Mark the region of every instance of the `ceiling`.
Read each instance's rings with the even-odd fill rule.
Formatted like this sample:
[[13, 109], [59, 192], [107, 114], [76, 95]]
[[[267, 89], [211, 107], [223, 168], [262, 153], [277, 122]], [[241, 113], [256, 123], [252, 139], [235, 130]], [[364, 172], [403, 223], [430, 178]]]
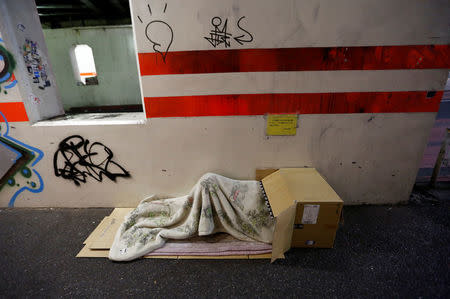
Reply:
[[84, 26], [107, 25], [118, 25], [131, 24], [129, 3], [128, 0], [36, 0], [36, 4], [41, 22], [44, 28], [52, 28], [73, 27]]

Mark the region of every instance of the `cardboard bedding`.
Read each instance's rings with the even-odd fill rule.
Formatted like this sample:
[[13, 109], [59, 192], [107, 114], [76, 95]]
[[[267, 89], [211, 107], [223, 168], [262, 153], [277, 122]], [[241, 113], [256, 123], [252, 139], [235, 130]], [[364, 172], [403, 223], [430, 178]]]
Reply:
[[244, 181], [230, 179], [217, 174], [207, 173], [201, 177], [189, 193], [184, 196], [173, 198], [163, 198], [156, 196], [152, 196], [140, 202], [136, 209], [129, 213], [119, 228], [109, 251], [109, 259], [116, 261], [129, 261], [143, 256], [163, 247], [168, 240], [188, 239], [197, 236], [206, 236], [218, 233], [226, 233], [242, 241], [257, 241], [270, 244], [272, 241], [275, 222], [271, 214], [270, 208], [266, 202], [261, 182], [257, 181]]
[[[238, 240], [227, 234], [219, 233], [211, 236], [199, 237], [183, 240], [168, 240], [165, 246], [151, 253], [144, 256], [144, 258], [182, 258], [209, 259], [213, 258], [226, 259], [251, 259], [260, 258], [269, 259], [271, 256], [271, 245], [259, 242], [249, 242]], [[76, 257], [98, 257], [107, 258], [109, 253], [109, 249], [116, 233], [125, 216], [131, 212], [134, 208], [116, 208], [110, 215], [104, 218], [96, 228], [83, 243], [85, 245]]]
[[188, 195], [182, 197], [166, 199], [153, 196], [142, 201], [136, 209], [115, 209], [111, 215], [103, 220], [92, 234], [86, 240], [86, 245], [77, 256], [105, 256], [109, 249], [109, 258], [118, 261], [124, 261], [142, 257], [202, 257], [269, 258], [272, 250], [271, 245], [274, 221], [271, 212], [264, 199], [264, 195], [259, 181], [239, 181], [226, 178], [219, 175], [208, 173], [201, 178]]
[[[319, 173], [313, 168], [284, 168], [282, 169], [270, 169], [256, 170], [256, 179], [260, 180], [260, 186], [270, 214], [274, 220], [274, 225], [271, 244], [238, 240], [226, 234], [215, 234], [199, 237], [192, 236], [183, 240], [174, 240], [168, 239], [165, 246], [155, 249], [144, 258], [211, 259], [252, 259], [269, 258], [272, 262], [279, 258], [284, 258], [284, 253], [291, 247], [314, 248], [333, 248], [337, 228], [340, 223], [343, 201]], [[118, 229], [124, 221], [125, 216], [131, 213], [133, 209], [117, 208], [109, 216], [104, 219], [85, 241], [85, 245], [76, 257], [108, 257], [110, 247]], [[223, 188], [215, 194], [228, 194], [230, 204], [237, 204], [244, 198], [242, 194], [248, 191], [245, 187], [240, 185], [239, 189], [234, 187], [226, 193], [227, 188]], [[237, 181], [249, 183], [250, 189], [256, 190], [255, 181]], [[252, 196], [248, 198], [260, 198]], [[262, 215], [267, 215], [265, 211]]]

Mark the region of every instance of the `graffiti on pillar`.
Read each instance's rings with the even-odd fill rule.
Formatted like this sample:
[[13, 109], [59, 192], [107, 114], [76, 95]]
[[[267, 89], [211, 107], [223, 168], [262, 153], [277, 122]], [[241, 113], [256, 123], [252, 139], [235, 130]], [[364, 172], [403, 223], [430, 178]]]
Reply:
[[0, 110], [0, 193], [7, 192], [12, 193], [8, 206], [13, 207], [15, 202], [19, 195], [26, 191], [33, 193], [40, 193], [44, 188], [44, 184], [41, 176], [35, 168], [36, 164], [42, 159], [44, 155], [42, 151], [10, 136], [10, 127], [5, 115]]
[[[163, 62], [165, 62], [167, 54], [171, 46], [173, 41], [174, 33], [172, 27], [166, 22], [162, 20], [159, 19], [150, 21], [146, 26], [145, 31], [146, 38], [152, 45], [153, 50], [161, 55]], [[150, 4], [147, 4], [148, 12], [151, 18], [153, 17], [153, 13]], [[167, 3], [165, 3], [162, 13], [166, 13], [167, 7]], [[140, 23], [145, 23], [139, 15], [137, 17]]]
[[30, 93], [28, 97], [28, 102], [31, 103], [36, 104], [40, 104], [41, 102], [42, 101], [38, 98], [40, 97], [35, 96], [34, 94]]
[[23, 24], [19, 23], [20, 24], [16, 24], [18, 25], [16, 26], [19, 31], [24, 32], [26, 28]]
[[121, 166], [117, 162], [113, 161], [113, 153], [111, 149], [99, 142], [91, 142], [79, 135], [74, 135], [66, 138], [59, 143], [58, 148], [54, 155], [54, 172], [56, 176], [73, 181], [76, 186], [80, 186], [80, 183], [86, 183], [88, 176], [99, 182], [103, 181], [104, 176], [115, 182], [117, 177], [122, 177], [126, 178], [130, 177], [130, 173]]
[[[9, 89], [13, 87], [18, 83], [15, 77], [13, 72], [15, 68], [16, 64], [15, 60], [12, 54], [4, 47], [0, 43], [0, 92], [7, 94]], [[0, 37], [0, 42], [4, 42], [3, 41]]]
[[47, 65], [44, 61], [43, 57], [41, 55], [37, 42], [32, 42], [34, 41], [25, 38], [25, 42], [23, 46], [22, 53], [23, 57], [28, 73], [32, 78], [34, 84], [37, 84], [40, 89], [44, 89], [47, 87], [51, 86], [51, 84], [47, 74]]

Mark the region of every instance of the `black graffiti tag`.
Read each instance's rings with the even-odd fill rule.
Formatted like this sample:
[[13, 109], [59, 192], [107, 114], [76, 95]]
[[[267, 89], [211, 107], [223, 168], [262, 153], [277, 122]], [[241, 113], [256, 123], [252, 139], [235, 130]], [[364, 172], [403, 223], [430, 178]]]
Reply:
[[240, 35], [233, 37], [233, 34], [228, 32], [228, 20], [227, 18], [223, 21], [221, 17], [216, 16], [211, 19], [211, 24], [214, 28], [209, 32], [209, 36], [203, 37], [215, 48], [222, 45], [226, 48], [231, 47], [231, 40], [232, 38], [241, 45], [244, 45], [244, 43], [249, 43], [253, 41], [253, 35], [247, 30], [242, 26], [241, 21], [246, 18], [243, 16], [239, 19], [237, 23], [237, 27], [244, 33]]
[[240, 18], [237, 23], [238, 28], [244, 32], [245, 33], [241, 35], [233, 38], [241, 45], [242, 45], [245, 43], [249, 43], [253, 41], [253, 35], [248, 31], [241, 26], [241, 21], [246, 17], [244, 16]]
[[[154, 52], [160, 54], [164, 63], [166, 62], [166, 57], [172, 44], [174, 36], [174, 32], [171, 26], [166, 22], [162, 20], [157, 19], [150, 22], [146, 25], [145, 30], [145, 35], [148, 40], [152, 45]], [[147, 4], [148, 11], [151, 18], [153, 14], [150, 4]], [[140, 23], [144, 23], [140, 15], [136, 15]], [[163, 12], [165, 15], [167, 8], [167, 2], [164, 6]]]
[[89, 140], [85, 139], [79, 135], [74, 135], [66, 138], [59, 143], [58, 150], [55, 152], [53, 162], [55, 175], [73, 181], [78, 186], [82, 183], [86, 183], [88, 176], [102, 183], [103, 175], [113, 181], [118, 177], [130, 177], [130, 173], [116, 162], [112, 161], [113, 157], [113, 153], [111, 149], [99, 142], [95, 142], [91, 144]]

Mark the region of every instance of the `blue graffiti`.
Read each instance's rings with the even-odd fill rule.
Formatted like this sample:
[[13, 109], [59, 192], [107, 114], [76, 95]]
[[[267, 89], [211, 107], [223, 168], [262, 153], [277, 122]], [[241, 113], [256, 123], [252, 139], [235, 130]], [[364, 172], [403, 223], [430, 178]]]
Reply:
[[[32, 146], [26, 144], [10, 136], [9, 135], [9, 124], [4, 114], [0, 110], [0, 115], [3, 119], [5, 124], [6, 129], [4, 134], [1, 137], [11, 142], [31, 151], [34, 157], [33, 161], [31, 165], [33, 167], [43, 158], [44, 154], [41, 150]], [[16, 191], [10, 200], [8, 206], [13, 207], [16, 199], [21, 193], [25, 191], [29, 191], [33, 193], [39, 193], [43, 191], [44, 187], [44, 183], [42, 178], [40, 174], [34, 169], [31, 171], [36, 175], [39, 180], [39, 189], [32, 189], [26, 186], [23, 187]], [[25, 176], [30, 176], [31, 172], [29, 168], [24, 168], [21, 173]], [[9, 179], [8, 182], [9, 185], [14, 185], [14, 179]], [[32, 188], [36, 187], [36, 183], [33, 182], [30, 184]], [[22, 155], [17, 151], [13, 150], [14, 152], [19, 154], [15, 161]], [[5, 145], [2, 142], [1, 145]], [[7, 147], [10, 149], [12, 147]]]
[[[3, 87], [6, 89], [10, 89], [17, 85], [17, 81], [13, 73], [6, 70], [5, 71], [7, 72], [2, 74], [2, 77], [0, 77], [0, 83], [8, 82], [9, 83], [5, 86]], [[6, 56], [2, 56], [7, 54], [2, 52], [0, 54], [0, 61], [4, 61], [7, 66], [9, 64], [8, 59]], [[0, 42], [3, 42], [3, 39], [0, 38]], [[8, 69], [8, 67], [5, 68]]]
[[[16, 199], [19, 194], [27, 190], [33, 193], [38, 193], [42, 192], [44, 188], [44, 184], [41, 176], [34, 168], [33, 171], [37, 176], [39, 180], [40, 187], [37, 189], [32, 189], [26, 186], [21, 188], [17, 191], [15, 192], [10, 201], [8, 205], [9, 207], [13, 207]], [[36, 186], [34, 182], [33, 181], [31, 185], [32, 187]]]
[[[2, 77], [0, 78], [0, 82], [3, 82], [9, 79], [11, 75], [10, 74], [9, 72], [7, 73]], [[3, 59], [0, 55], [0, 61], [3, 60]]]
[[0, 115], [4, 120], [6, 127], [6, 131], [3, 135], [3, 137], [32, 151], [38, 153], [38, 157], [36, 158], [32, 164], [32, 166], [34, 166], [43, 158], [44, 154], [42, 151], [37, 148], [30, 146], [9, 136], [9, 124], [4, 114], [0, 111]]
[[6, 89], [9, 89], [13, 87], [17, 84], [17, 80], [15, 78], [11, 83], [3, 87]]

